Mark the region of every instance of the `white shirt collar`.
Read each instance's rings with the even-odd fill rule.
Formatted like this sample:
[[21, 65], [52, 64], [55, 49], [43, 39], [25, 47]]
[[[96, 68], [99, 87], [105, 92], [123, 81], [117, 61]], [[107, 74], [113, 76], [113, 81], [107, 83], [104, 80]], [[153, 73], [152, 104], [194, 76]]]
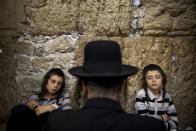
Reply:
[[[155, 95], [151, 92], [151, 90], [147, 88], [147, 92], [151, 100], [152, 100], [156, 99]], [[162, 99], [163, 93], [162, 89], [161, 91], [160, 89], [160, 96], [157, 100], [157, 101], [161, 101], [163, 98]]]

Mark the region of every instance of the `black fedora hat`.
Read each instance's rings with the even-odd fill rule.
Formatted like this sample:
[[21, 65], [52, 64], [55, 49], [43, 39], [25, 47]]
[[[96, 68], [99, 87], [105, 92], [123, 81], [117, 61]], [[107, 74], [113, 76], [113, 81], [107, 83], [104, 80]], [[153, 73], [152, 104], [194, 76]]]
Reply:
[[122, 62], [121, 57], [120, 46], [115, 41], [105, 40], [96, 40], [98, 41], [93, 41], [88, 43], [85, 47], [84, 54], [84, 66], [74, 67], [70, 69], [69, 68], [69, 73], [75, 76], [82, 77], [118, 77], [129, 76], [134, 74], [138, 72], [138, 68], [134, 66], [127, 65], [123, 65]]

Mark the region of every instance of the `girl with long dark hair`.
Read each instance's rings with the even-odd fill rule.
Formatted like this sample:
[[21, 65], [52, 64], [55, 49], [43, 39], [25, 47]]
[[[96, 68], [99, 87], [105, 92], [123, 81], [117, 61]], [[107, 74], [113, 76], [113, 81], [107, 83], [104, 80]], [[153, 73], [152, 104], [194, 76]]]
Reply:
[[64, 74], [62, 70], [58, 68], [53, 68], [47, 72], [44, 77], [42, 83], [40, 92], [37, 93], [30, 97], [28, 102], [27, 105], [18, 105], [13, 108], [12, 107], [11, 114], [7, 123], [7, 126], [6, 131], [13, 131], [17, 130], [24, 131], [41, 131], [44, 129], [47, 119], [49, 112], [59, 109], [60, 110], [71, 109], [70, 98], [69, 100], [69, 95], [65, 90], [65, 78]]

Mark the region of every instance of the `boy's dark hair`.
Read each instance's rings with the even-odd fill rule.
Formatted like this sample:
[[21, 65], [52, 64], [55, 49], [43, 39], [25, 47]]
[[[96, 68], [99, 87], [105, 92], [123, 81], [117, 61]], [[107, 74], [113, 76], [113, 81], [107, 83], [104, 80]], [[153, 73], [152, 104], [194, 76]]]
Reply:
[[53, 68], [49, 70], [45, 75], [43, 79], [42, 85], [41, 86], [41, 90], [39, 94], [38, 92], [38, 96], [40, 99], [44, 99], [43, 98], [45, 94], [46, 92], [47, 94], [47, 89], [46, 87], [48, 83], [48, 81], [51, 77], [52, 76], [56, 75], [60, 77], [62, 77], [63, 80], [62, 85], [58, 92], [56, 93], [57, 95], [57, 104], [65, 88], [65, 76], [63, 72], [60, 68]]
[[156, 70], [159, 71], [162, 76], [162, 84], [163, 88], [162, 86], [163, 94], [163, 101], [165, 99], [166, 89], [167, 77], [165, 73], [160, 66], [159, 66], [155, 64], [150, 64], [146, 66], [145, 66], [143, 70], [143, 71], [142, 86], [145, 92], [147, 99], [148, 102], [149, 100], [150, 99], [148, 94], [147, 91], [148, 85], [147, 87], [146, 76], [148, 71], [152, 71]]

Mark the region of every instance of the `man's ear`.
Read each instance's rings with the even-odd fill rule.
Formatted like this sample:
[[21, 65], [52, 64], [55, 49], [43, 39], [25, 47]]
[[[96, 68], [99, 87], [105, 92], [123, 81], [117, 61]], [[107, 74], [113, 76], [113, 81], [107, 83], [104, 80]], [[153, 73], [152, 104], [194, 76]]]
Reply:
[[81, 81], [82, 85], [82, 91], [86, 93], [87, 92], [88, 92], [87, 88], [84, 81], [83, 80]]
[[123, 78], [121, 86], [121, 90], [124, 90], [126, 86], [127, 82], [127, 81], [128, 80], [124, 79]]

